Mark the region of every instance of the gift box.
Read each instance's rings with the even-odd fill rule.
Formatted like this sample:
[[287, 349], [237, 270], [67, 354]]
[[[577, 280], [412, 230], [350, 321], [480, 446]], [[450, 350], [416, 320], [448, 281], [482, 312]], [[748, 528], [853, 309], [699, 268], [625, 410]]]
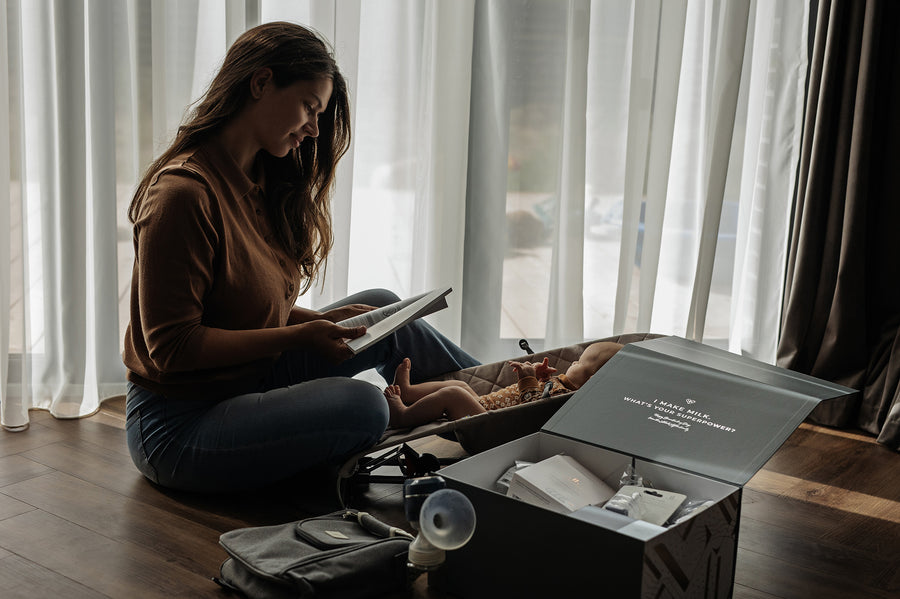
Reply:
[[[626, 345], [545, 424], [541, 431], [459, 461], [440, 470], [449, 487], [463, 492], [475, 506], [477, 525], [473, 537], [464, 548], [448, 552], [445, 564], [429, 575], [429, 585], [463, 599], [482, 597], [644, 597], [648, 598], [731, 597], [734, 582], [742, 488], [820, 402], [857, 393], [848, 388], [677, 337], [666, 337]], [[495, 483], [517, 460], [535, 463], [559, 454], [571, 456], [611, 487], [620, 488], [622, 475], [632, 463], [647, 487], [684, 494], [688, 505], [703, 505], [674, 524], [660, 526], [593, 506], [563, 514], [503, 495]]]

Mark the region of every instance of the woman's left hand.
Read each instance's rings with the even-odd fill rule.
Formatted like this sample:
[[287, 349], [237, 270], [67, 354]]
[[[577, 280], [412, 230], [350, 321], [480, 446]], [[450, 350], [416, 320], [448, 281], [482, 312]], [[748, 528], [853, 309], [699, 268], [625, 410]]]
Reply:
[[350, 304], [348, 305], [339, 307], [322, 313], [321, 318], [333, 322], [337, 323], [372, 310], [376, 308], [373, 306], [362, 304]]

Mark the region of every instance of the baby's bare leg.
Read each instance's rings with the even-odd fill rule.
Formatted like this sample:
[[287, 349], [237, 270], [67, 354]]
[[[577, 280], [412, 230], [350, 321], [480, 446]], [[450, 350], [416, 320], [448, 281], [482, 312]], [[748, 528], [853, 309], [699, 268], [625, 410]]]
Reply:
[[445, 415], [452, 420], [481, 413], [485, 411], [479, 402], [463, 389], [457, 386], [444, 387], [422, 397], [410, 405], [404, 405], [398, 384], [385, 388], [385, 396], [388, 402], [390, 418], [390, 427], [408, 427], [417, 426], [440, 419]]
[[474, 399], [477, 400], [478, 396], [467, 384], [461, 381], [454, 380], [448, 381], [434, 381], [415, 384], [411, 384], [409, 379], [410, 375], [411, 363], [407, 357], [398, 366], [396, 370], [393, 385], [398, 386], [400, 390], [399, 394], [403, 403], [408, 406], [413, 404], [426, 396], [445, 388], [455, 387], [464, 391]]

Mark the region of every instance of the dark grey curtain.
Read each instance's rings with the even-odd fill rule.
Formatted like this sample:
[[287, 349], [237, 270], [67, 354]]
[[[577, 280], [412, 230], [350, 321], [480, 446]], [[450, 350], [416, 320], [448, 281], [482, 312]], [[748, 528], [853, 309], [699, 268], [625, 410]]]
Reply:
[[830, 426], [859, 428], [878, 436], [878, 441], [894, 449], [900, 449], [900, 42], [900, 3], [893, 0], [821, 0], [817, 12], [795, 210], [793, 218], [778, 361], [781, 366], [846, 385], [862, 391], [854, 400], [818, 406], [812, 420]]

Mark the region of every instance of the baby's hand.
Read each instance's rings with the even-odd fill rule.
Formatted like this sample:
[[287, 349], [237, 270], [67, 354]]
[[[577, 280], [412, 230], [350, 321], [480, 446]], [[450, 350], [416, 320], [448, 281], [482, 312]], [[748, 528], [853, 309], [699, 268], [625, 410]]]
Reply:
[[549, 360], [546, 356], [541, 363], [536, 365], [535, 368], [536, 377], [538, 380], [543, 382], [548, 380], [550, 376], [558, 372], [557, 369], [549, 365]]
[[535, 365], [530, 362], [525, 362], [509, 361], [508, 363], [514, 370], [517, 374], [519, 379], [527, 377], [536, 377]]

